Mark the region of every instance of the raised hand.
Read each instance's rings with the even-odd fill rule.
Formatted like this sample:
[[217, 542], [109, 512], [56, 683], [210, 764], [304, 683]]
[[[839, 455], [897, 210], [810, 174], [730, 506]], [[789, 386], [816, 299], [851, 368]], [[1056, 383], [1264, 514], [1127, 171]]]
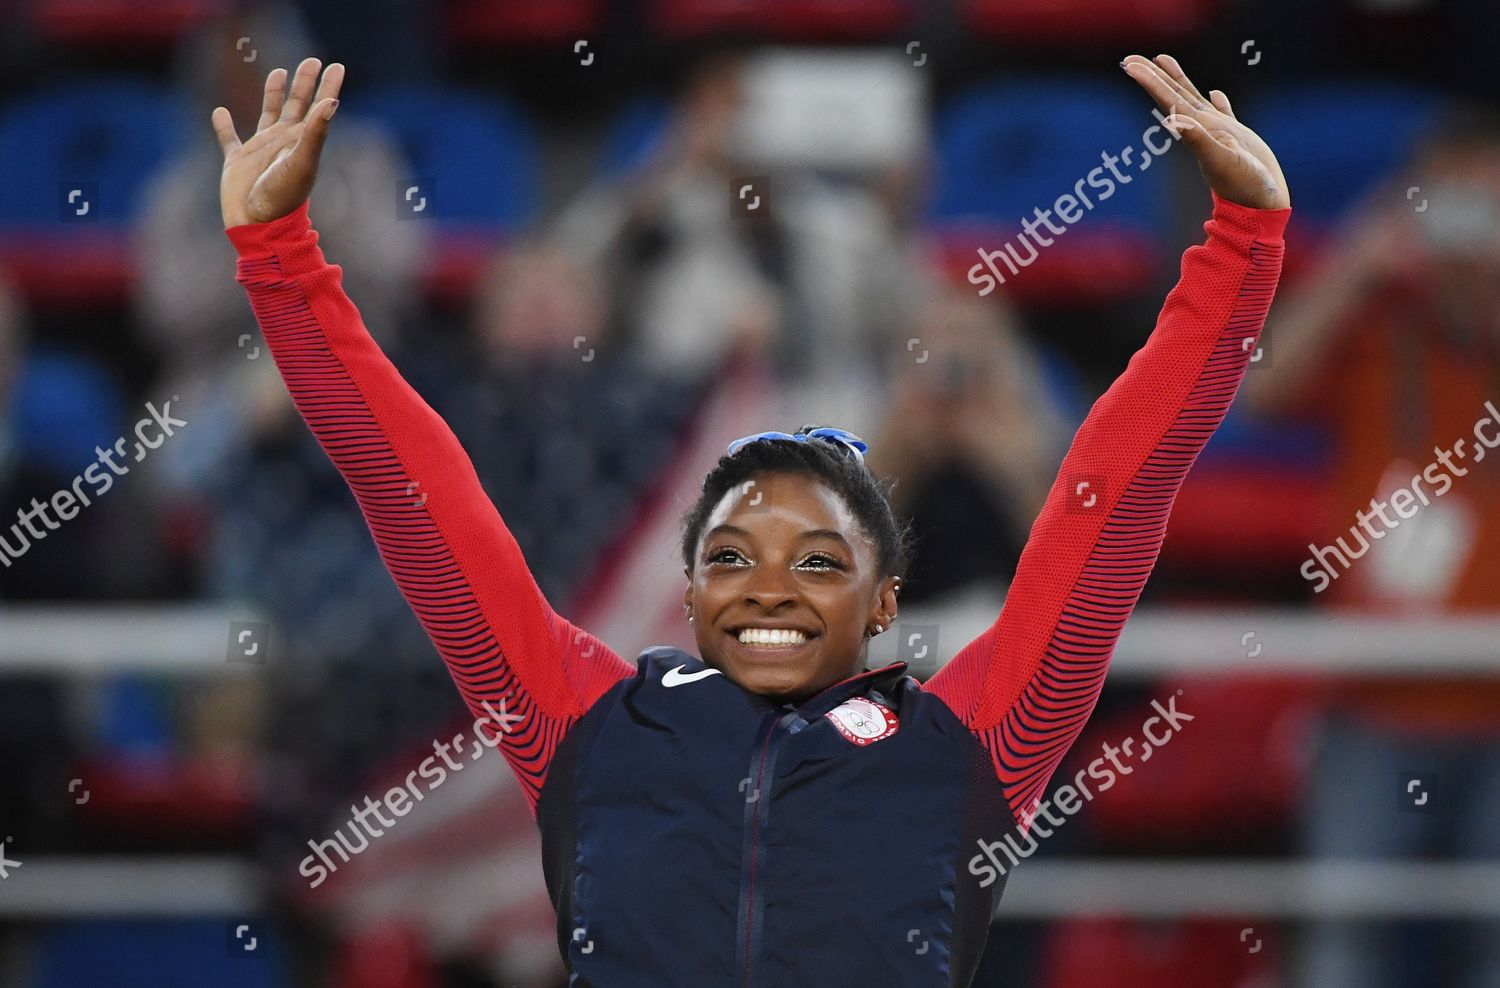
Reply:
[[1238, 121], [1224, 92], [1212, 89], [1205, 99], [1172, 56], [1160, 55], [1154, 60], [1132, 54], [1122, 63], [1126, 72], [1142, 86], [1168, 115], [1165, 122], [1193, 152], [1212, 190], [1222, 198], [1255, 208], [1268, 209], [1289, 207], [1290, 197], [1286, 179], [1272, 151], [1258, 135]]
[[323, 72], [315, 101], [311, 97], [322, 66], [317, 58], [307, 58], [299, 65], [287, 93], [287, 71], [276, 67], [267, 75], [261, 116], [255, 133], [248, 142], [240, 143], [228, 108], [215, 107], [211, 120], [225, 157], [221, 181], [221, 210], [225, 227], [270, 221], [291, 213], [307, 199], [315, 181], [318, 163], [344, 74], [344, 65], [334, 62]]

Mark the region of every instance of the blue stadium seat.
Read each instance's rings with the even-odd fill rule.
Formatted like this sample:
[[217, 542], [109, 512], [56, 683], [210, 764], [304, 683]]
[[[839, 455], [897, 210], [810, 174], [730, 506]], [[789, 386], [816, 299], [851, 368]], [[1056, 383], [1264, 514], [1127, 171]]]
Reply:
[[414, 179], [428, 179], [434, 184], [430, 204], [432, 219], [442, 227], [508, 232], [521, 228], [534, 216], [539, 194], [538, 142], [532, 126], [518, 110], [498, 96], [448, 87], [401, 84], [348, 95], [346, 108], [388, 128], [403, 151]]
[[[87, 985], [108, 985], [112, 988], [198, 988], [210, 984], [218, 988], [276, 988], [293, 983], [284, 948], [262, 922], [236, 944], [233, 934], [239, 924], [230, 918], [180, 920], [95, 920], [63, 923], [46, 929], [36, 939], [34, 969], [24, 988], [76, 988]], [[237, 950], [250, 945], [249, 935], [255, 938], [253, 950]]]
[[[55, 233], [99, 224], [121, 228], [134, 220], [144, 186], [181, 140], [181, 106], [173, 91], [131, 78], [105, 77], [45, 87], [14, 105], [0, 120], [0, 159], [6, 162], [7, 180], [0, 184], [0, 228], [37, 230]], [[84, 188], [68, 210], [68, 196], [75, 185]]]
[[1435, 92], [1389, 83], [1320, 82], [1313, 84], [1275, 88], [1264, 92], [1248, 106], [1236, 106], [1236, 112], [1274, 148], [1292, 189], [1299, 222], [1331, 223], [1379, 179], [1400, 169], [1444, 105]]
[[[1081, 79], [1053, 81], [989, 83], [965, 92], [938, 117], [936, 128], [937, 153], [936, 192], [931, 216], [939, 224], [970, 217], [1013, 221], [1054, 200], [1101, 163], [1100, 153], [1132, 146], [1141, 154], [1141, 134], [1153, 124], [1150, 102], [1121, 86]], [[1100, 217], [1164, 230], [1169, 220], [1168, 186], [1161, 180], [1166, 171], [1153, 166], [1142, 173], [1134, 156], [1134, 166], [1117, 166], [1133, 179], [1089, 213], [1090, 220]]]
[[[349, 95], [347, 109], [387, 128], [397, 142], [410, 169], [404, 199], [415, 219], [418, 210], [434, 224], [434, 245], [423, 274], [425, 290], [432, 297], [460, 301], [470, 296], [497, 246], [526, 227], [536, 214], [540, 193], [538, 140], [530, 123], [520, 111], [498, 96], [452, 87], [401, 84]], [[398, 195], [397, 208], [406, 208]]]
[[6, 163], [7, 180], [0, 184], [0, 259], [26, 294], [38, 301], [74, 302], [123, 299], [132, 275], [130, 228], [141, 205], [144, 186], [183, 139], [181, 103], [172, 91], [133, 79], [107, 77], [62, 83], [23, 98], [0, 118], [0, 160]]
[[172, 711], [168, 692], [157, 679], [144, 675], [122, 674], [107, 678], [100, 685], [99, 699], [100, 715], [95, 742], [113, 757], [149, 757], [170, 755], [173, 745]]
[[[1170, 177], [1173, 153], [1147, 161], [1142, 136], [1154, 123], [1149, 102], [1124, 87], [1080, 78], [1046, 81], [989, 83], [967, 91], [938, 116], [936, 128], [935, 194], [927, 217], [951, 246], [956, 236], [967, 258], [975, 245], [996, 248], [1020, 231], [1020, 221], [1051, 205], [1102, 164], [1105, 150], [1123, 159], [1115, 166], [1128, 182], [1115, 181], [1107, 170], [1097, 173], [1098, 187], [1083, 186], [1093, 204], [1051, 247], [1043, 249], [1035, 269], [1013, 279], [1018, 293], [1076, 297], [1079, 291], [1095, 295], [1130, 294], [1156, 273], [1162, 238], [1171, 225]], [[1151, 139], [1159, 147], [1170, 137], [1158, 131]], [[1116, 186], [1112, 192], [1102, 186], [1106, 178]], [[1123, 149], [1133, 149], [1126, 163]]]
[[[28, 457], [69, 478], [96, 460], [95, 445], [107, 446], [126, 433], [129, 426], [122, 418], [124, 402], [118, 382], [107, 368], [91, 357], [39, 346], [27, 354], [13, 398], [12, 412], [18, 446]], [[127, 442], [127, 457], [132, 448]]]

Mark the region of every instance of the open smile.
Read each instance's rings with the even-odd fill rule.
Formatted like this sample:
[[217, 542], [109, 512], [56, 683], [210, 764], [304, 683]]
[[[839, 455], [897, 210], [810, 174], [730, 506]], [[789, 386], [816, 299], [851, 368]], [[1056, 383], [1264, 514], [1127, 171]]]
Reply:
[[726, 632], [736, 645], [746, 651], [761, 655], [784, 655], [793, 653], [805, 647], [815, 639], [817, 635], [801, 629], [789, 628], [741, 628]]

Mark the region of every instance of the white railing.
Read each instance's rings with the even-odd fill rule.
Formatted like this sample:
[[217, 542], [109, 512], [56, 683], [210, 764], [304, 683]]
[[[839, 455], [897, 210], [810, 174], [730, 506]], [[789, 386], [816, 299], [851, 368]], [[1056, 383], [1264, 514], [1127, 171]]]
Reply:
[[[1113, 914], [1147, 917], [1265, 917], [1269, 919], [1413, 917], [1500, 917], [1500, 866], [1485, 863], [1399, 862], [1104, 860], [1027, 860], [1014, 870], [997, 916], [1018, 919]], [[1500, 676], [1500, 615], [1397, 617], [1278, 608], [1144, 609], [1132, 616], [1116, 651], [1109, 676], [1117, 681], [1188, 672]], [[151, 607], [0, 606], [0, 675], [19, 672], [79, 676], [132, 671], [189, 676], [238, 675], [266, 668], [248, 661], [230, 661], [232, 624], [267, 620], [256, 608], [234, 604]], [[238, 858], [28, 856], [12, 845], [7, 852], [22, 861], [0, 884], [0, 916], [252, 914], [263, 904], [263, 876], [253, 864]], [[978, 592], [943, 608], [905, 607], [898, 624], [937, 626], [936, 653], [949, 655], [988, 627], [998, 612], [998, 594]], [[896, 657], [896, 635], [885, 635], [873, 642], [869, 661], [876, 665]], [[912, 672], [922, 676], [932, 669], [917, 661]], [[275, 628], [267, 647], [275, 664]]]
[[[1175, 673], [1242, 672], [1382, 675], [1460, 675], [1500, 677], [1500, 613], [1456, 616], [1393, 617], [1374, 614], [1317, 612], [1299, 608], [1182, 609], [1140, 607], [1127, 623], [1111, 663], [1112, 679], [1135, 679]], [[0, 670], [81, 674], [134, 671], [187, 674], [232, 673], [260, 668], [248, 662], [227, 661], [232, 623], [267, 621], [254, 606], [214, 605], [145, 607], [0, 606]], [[904, 607], [892, 631], [871, 641], [871, 664], [894, 660], [902, 626], [936, 626], [938, 639], [930, 658], [913, 662], [914, 675], [932, 671], [939, 655], [948, 656], [988, 628], [998, 614], [999, 596], [978, 592], [946, 607]], [[276, 628], [268, 647], [274, 664]]]

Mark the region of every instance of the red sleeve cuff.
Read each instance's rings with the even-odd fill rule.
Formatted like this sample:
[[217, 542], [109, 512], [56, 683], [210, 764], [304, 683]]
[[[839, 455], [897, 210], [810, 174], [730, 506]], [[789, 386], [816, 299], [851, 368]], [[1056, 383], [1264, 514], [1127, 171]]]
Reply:
[[1292, 212], [1291, 207], [1276, 209], [1261, 209], [1243, 205], [1221, 197], [1211, 190], [1214, 208], [1213, 215], [1214, 219], [1232, 228], [1252, 235], [1255, 240], [1267, 243], [1278, 243], [1282, 241], [1284, 232]]
[[226, 228], [225, 233], [241, 258], [272, 256], [275, 244], [292, 242], [302, 239], [311, 228], [308, 200], [304, 200], [295, 210], [277, 219], [261, 223], [249, 223]]

